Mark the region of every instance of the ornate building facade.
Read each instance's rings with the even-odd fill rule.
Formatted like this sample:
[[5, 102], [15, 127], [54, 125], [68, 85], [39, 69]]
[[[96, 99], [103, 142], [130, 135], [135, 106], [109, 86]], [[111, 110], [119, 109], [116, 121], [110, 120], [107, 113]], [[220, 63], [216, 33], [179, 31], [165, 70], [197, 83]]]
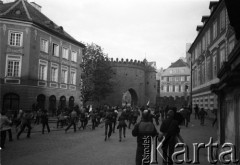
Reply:
[[0, 48], [1, 57], [0, 72], [0, 106], [2, 110], [8, 111], [11, 113], [16, 113], [19, 108], [26, 109], [32, 109], [34, 105], [47, 109], [51, 112], [54, 112], [58, 106], [72, 106], [75, 104], [80, 104], [80, 77], [81, 71], [80, 66], [82, 55], [82, 50], [85, 46], [85, 45], [77, 41], [66, 32], [62, 27], [57, 25], [48, 18], [40, 11], [41, 7], [34, 3], [29, 3], [24, 0], [17, 0], [10, 3], [0, 3], [0, 39], [1, 43]]

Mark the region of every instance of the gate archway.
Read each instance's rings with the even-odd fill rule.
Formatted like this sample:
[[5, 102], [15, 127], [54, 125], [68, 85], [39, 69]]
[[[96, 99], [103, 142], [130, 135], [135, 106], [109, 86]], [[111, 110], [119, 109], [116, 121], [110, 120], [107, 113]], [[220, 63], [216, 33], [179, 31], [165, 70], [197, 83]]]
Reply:
[[130, 88], [129, 90], [123, 93], [122, 104], [125, 105], [131, 105], [133, 108], [133, 106], [137, 106], [138, 102], [138, 97], [136, 91], [134, 89]]

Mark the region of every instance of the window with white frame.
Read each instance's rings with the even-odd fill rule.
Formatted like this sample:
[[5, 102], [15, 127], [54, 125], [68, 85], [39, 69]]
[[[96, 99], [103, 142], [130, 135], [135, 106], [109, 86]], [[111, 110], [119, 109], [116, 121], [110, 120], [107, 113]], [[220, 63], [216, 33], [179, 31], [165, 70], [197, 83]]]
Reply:
[[169, 85], [169, 92], [173, 92], [173, 86], [171, 85]]
[[226, 11], [227, 10], [223, 9], [220, 14], [220, 31], [224, 30], [226, 26]]
[[15, 46], [19, 47], [22, 46], [23, 34], [22, 32], [13, 31], [9, 31], [9, 45], [11, 46]]
[[52, 49], [52, 55], [57, 56], [59, 56], [59, 45], [54, 43], [53, 42]]
[[51, 81], [54, 82], [58, 82], [58, 75], [59, 65], [55, 63], [52, 63], [51, 66]]
[[67, 59], [68, 59], [68, 49], [64, 47], [62, 49], [62, 58]]
[[48, 53], [48, 40], [44, 39], [41, 39], [41, 41], [40, 45], [41, 43], [40, 47], [42, 52]]
[[217, 32], [218, 34], [217, 29], [217, 21], [215, 21], [213, 25], [213, 38], [214, 40], [217, 36]]
[[61, 71], [61, 83], [67, 84], [68, 80], [68, 67], [66, 66], [62, 66]]
[[213, 78], [216, 78], [217, 74], [217, 66], [216, 53], [218, 52], [214, 51], [213, 56]]
[[13, 55], [7, 55], [6, 62], [6, 77], [20, 77], [21, 75], [21, 56]]
[[175, 85], [175, 92], [179, 92], [179, 85]]
[[228, 46], [228, 55], [231, 53], [234, 48], [235, 44], [235, 37], [233, 36], [229, 39]]
[[225, 44], [224, 44], [220, 46], [220, 68], [226, 60], [225, 55]]
[[76, 69], [72, 68], [71, 67], [70, 78], [70, 84], [76, 85]]
[[77, 62], [77, 52], [73, 51], [71, 53], [71, 61], [76, 62]]
[[165, 92], [167, 92], [167, 87], [168, 86], [164, 85], [163, 90]]
[[206, 42], [207, 46], [209, 46], [211, 41], [211, 38], [210, 27], [207, 32], [207, 40], [206, 38], [207, 42], [207, 44]]
[[181, 81], [185, 81], [185, 77], [183, 76], [181, 76]]
[[184, 85], [181, 85], [181, 92], [185, 92], [185, 90]]
[[39, 60], [39, 77], [38, 75], [39, 79], [39, 80], [46, 81], [47, 81], [47, 74], [48, 62], [44, 60]]

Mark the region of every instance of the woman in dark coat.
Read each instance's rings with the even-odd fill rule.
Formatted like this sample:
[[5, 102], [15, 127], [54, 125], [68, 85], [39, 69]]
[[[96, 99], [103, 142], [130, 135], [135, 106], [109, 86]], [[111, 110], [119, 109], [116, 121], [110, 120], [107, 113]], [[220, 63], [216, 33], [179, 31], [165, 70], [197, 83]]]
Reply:
[[125, 137], [126, 133], [126, 129], [127, 125], [125, 121], [126, 120], [126, 116], [124, 110], [118, 119], [119, 123], [117, 127], [118, 130], [119, 128], [119, 140], [121, 143], [122, 135], [122, 129], [123, 131], [123, 135], [125, 139], [126, 135]]

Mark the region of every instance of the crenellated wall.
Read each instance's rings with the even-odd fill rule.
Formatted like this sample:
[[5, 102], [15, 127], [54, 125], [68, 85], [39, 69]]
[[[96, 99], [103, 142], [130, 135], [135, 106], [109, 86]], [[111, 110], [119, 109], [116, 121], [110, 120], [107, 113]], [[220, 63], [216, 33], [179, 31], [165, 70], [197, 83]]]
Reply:
[[146, 62], [142, 61], [132, 60], [126, 59], [125, 61], [124, 59], [118, 60], [120, 59], [113, 60], [113, 58], [109, 59], [105, 59], [105, 60], [110, 62], [110, 66], [111, 65], [114, 72], [114, 75], [112, 79], [114, 83], [114, 88], [113, 86], [114, 91], [111, 95], [106, 98], [104, 102], [105, 103], [112, 105], [122, 105], [122, 97], [125, 92], [130, 90], [135, 92], [137, 96], [137, 105], [139, 106], [146, 105], [146, 104], [150, 99], [150, 105], [155, 105], [156, 95], [157, 91], [156, 90], [156, 73], [155, 69], [150, 66]]

